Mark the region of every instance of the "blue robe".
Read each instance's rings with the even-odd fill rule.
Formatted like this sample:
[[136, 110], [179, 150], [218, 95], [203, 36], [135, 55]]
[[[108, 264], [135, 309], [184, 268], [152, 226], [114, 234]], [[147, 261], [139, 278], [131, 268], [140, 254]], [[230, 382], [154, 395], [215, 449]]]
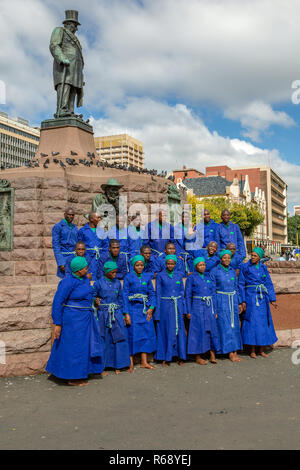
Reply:
[[188, 228], [184, 227], [182, 223], [180, 223], [174, 226], [174, 240], [176, 251], [176, 257], [180, 256], [183, 258], [185, 265], [185, 275], [192, 271], [190, 271], [191, 262], [193, 258], [193, 254], [195, 249], [196, 234], [194, 233], [188, 236]]
[[71, 274], [60, 282], [53, 301], [52, 310], [53, 323], [62, 326], [60, 338], [54, 340], [49, 360], [46, 367], [47, 371], [59, 378], [71, 380], [72, 379], [83, 379], [87, 378], [89, 374], [97, 373], [98, 374], [103, 371], [103, 363], [102, 359], [103, 353], [100, 336], [99, 325], [94, 316], [94, 312], [92, 307], [93, 297], [93, 289], [90, 284], [90, 281], [85, 276], [81, 281]]
[[74, 255], [75, 251], [75, 247], [77, 240], [77, 236], [78, 230], [77, 226], [73, 224], [69, 227], [65, 220], [61, 220], [60, 222], [53, 226], [52, 231], [52, 245], [57, 264], [57, 277], [64, 278], [66, 274], [62, 272], [59, 268], [59, 266], [66, 265], [68, 259]]
[[212, 282], [209, 274], [205, 272], [202, 277], [199, 272], [195, 272], [187, 278], [185, 289], [186, 311], [191, 314], [188, 339], [188, 346], [187, 350], [188, 354], [201, 354], [211, 350], [217, 353], [220, 351], [220, 342], [216, 318], [216, 297], [214, 284]]
[[203, 226], [203, 231], [204, 231], [203, 235], [204, 237], [203, 244], [203, 248], [206, 248], [211, 241], [216, 241], [216, 232], [219, 224], [217, 223], [216, 223], [212, 218], [208, 224], [204, 222], [203, 221], [203, 225], [202, 224], [198, 224], [195, 229], [197, 232], [197, 230], [201, 230]]
[[[207, 250], [205, 249], [200, 249], [202, 250], [197, 250], [194, 255], [194, 259], [198, 257], [204, 257], [206, 266], [205, 272], [208, 273], [215, 267], [219, 264], [220, 264], [220, 259], [218, 255], [209, 256]], [[195, 272], [195, 268], [192, 263], [192, 267], [190, 268], [192, 272]]]
[[124, 323], [123, 314], [123, 300], [121, 283], [118, 279], [110, 280], [103, 276], [101, 279], [96, 281], [93, 286], [95, 297], [100, 298], [100, 304], [98, 308], [98, 315], [100, 323], [100, 329], [104, 347], [104, 351], [103, 360], [105, 368], [121, 369], [130, 365], [130, 361], [129, 350], [126, 327]]
[[[174, 272], [173, 276], [171, 279], [165, 270], [157, 275], [156, 282], [156, 287], [157, 307], [154, 314], [154, 318], [157, 322], [157, 350], [154, 357], [158, 360], [163, 360], [169, 362], [175, 357], [185, 360], [186, 356], [187, 339], [185, 330], [184, 317], [186, 313], [184, 293], [184, 287], [181, 274]], [[169, 297], [177, 297], [177, 313], [176, 310], [176, 301]], [[170, 299], [163, 299], [167, 297]]]
[[145, 233], [143, 229], [138, 230], [133, 226], [129, 226], [128, 229], [128, 245], [129, 257], [131, 258], [139, 254], [140, 254], [140, 250], [142, 245], [147, 244], [147, 241]]
[[[179, 257], [177, 257], [177, 260], [176, 265], [174, 269], [174, 271], [180, 273], [182, 277], [184, 277], [188, 274], [189, 270], [189, 267], [187, 273], [184, 261]], [[158, 257], [157, 256], [157, 261], [158, 271], [156, 272], [162, 272], [166, 270], [166, 262], [165, 258], [167, 256], [165, 252], [164, 254]]]
[[242, 317], [242, 339], [244, 344], [262, 346], [271, 345], [275, 343], [278, 339], [275, 332], [270, 309], [270, 301], [276, 301], [276, 297], [272, 281], [266, 266], [259, 261], [258, 268], [250, 261], [242, 265], [240, 272], [239, 283], [240, 295], [242, 302], [246, 302], [246, 311]]
[[118, 258], [113, 258], [110, 253], [110, 252], [107, 253], [102, 255], [98, 261], [97, 265], [96, 278], [97, 279], [101, 279], [104, 275], [103, 267], [106, 261], [112, 261], [116, 262], [118, 269], [117, 273], [116, 278], [122, 281], [128, 272], [127, 269], [126, 256], [123, 254], [119, 254]]
[[244, 256], [243, 256], [236, 252], [234, 256], [231, 258], [231, 262], [230, 265], [233, 269], [237, 270], [238, 269], [240, 270], [243, 264], [243, 262]]
[[[145, 312], [151, 307], [156, 307], [156, 299], [151, 277], [151, 274], [143, 273], [139, 278], [135, 272], [131, 272], [124, 278], [123, 289], [124, 313], [128, 313], [131, 318], [131, 326], [127, 326], [130, 355], [142, 352], [145, 353], [153, 353], [156, 349], [156, 337], [153, 319], [148, 322]], [[131, 296], [135, 296], [141, 294], [148, 297], [144, 298], [138, 298], [130, 299]]]
[[[87, 222], [78, 232], [77, 241], [83, 241], [86, 246], [86, 258], [91, 267], [91, 271], [93, 276], [93, 280], [95, 280], [97, 275], [97, 269], [98, 261], [108, 250], [108, 241], [106, 233], [102, 228], [98, 227], [96, 231], [92, 230]], [[99, 234], [101, 238], [98, 237]]]
[[125, 226], [120, 230], [117, 226], [113, 226], [107, 233], [108, 239], [115, 239], [119, 241], [120, 247], [120, 254], [121, 254], [125, 255], [126, 259], [127, 267], [127, 272], [129, 272], [129, 258], [130, 260], [129, 247], [128, 230]]
[[145, 235], [147, 238], [147, 244], [150, 246], [154, 256], [157, 257], [164, 253], [165, 247], [167, 242], [175, 243], [174, 236], [174, 227], [170, 224], [166, 222], [161, 226], [156, 219], [154, 221], [147, 224], [145, 228]]
[[219, 333], [221, 349], [219, 353], [225, 354], [242, 349], [242, 343], [240, 331], [239, 308], [240, 301], [239, 294], [237, 277], [234, 269], [229, 266], [227, 270], [220, 264], [211, 270], [210, 275], [216, 291], [217, 317], [217, 322]]
[[246, 252], [244, 240], [240, 229], [238, 225], [233, 223], [230, 221], [228, 225], [226, 225], [222, 222], [217, 226], [215, 234], [215, 240], [218, 244], [218, 250], [226, 249], [227, 243], [235, 243], [237, 252], [244, 258], [246, 257]]

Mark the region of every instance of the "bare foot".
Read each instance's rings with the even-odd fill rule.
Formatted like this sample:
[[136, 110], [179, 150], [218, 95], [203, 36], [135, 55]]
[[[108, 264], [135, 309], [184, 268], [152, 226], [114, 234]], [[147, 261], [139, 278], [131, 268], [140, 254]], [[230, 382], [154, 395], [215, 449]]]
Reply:
[[120, 374], [120, 370], [116, 369], [115, 372], [116, 375], [119, 375]]
[[130, 366], [127, 371], [127, 373], [133, 373], [134, 371], [134, 366]]
[[217, 364], [217, 359], [216, 361], [215, 353], [212, 351], [210, 351], [210, 362], [213, 364]]
[[233, 362], [240, 362], [242, 359], [238, 356], [236, 352], [232, 353], [229, 353], [229, 359]]
[[69, 380], [68, 383], [69, 386], [87, 386], [88, 384], [89, 383], [85, 380]]
[[257, 357], [256, 353], [255, 352], [251, 352], [250, 357], [256, 359]]
[[195, 361], [196, 363], [202, 365], [206, 365], [207, 363], [208, 362], [200, 357], [197, 357]]
[[162, 367], [169, 367], [170, 365], [168, 362], [164, 361], [162, 361]]
[[213, 364], [217, 364], [217, 360], [214, 358], [210, 358], [210, 362]]
[[152, 364], [146, 363], [141, 363], [140, 367], [143, 368], [149, 369], [153, 370], [157, 368], [156, 367], [151, 365]]
[[263, 357], [268, 357], [268, 356], [264, 351], [260, 351], [259, 354], [260, 355]]
[[180, 360], [176, 362], [178, 363], [177, 364], [180, 366], [184, 366], [184, 361]]
[[102, 377], [104, 377], [108, 375], [108, 372], [107, 371], [103, 371], [101, 374]]

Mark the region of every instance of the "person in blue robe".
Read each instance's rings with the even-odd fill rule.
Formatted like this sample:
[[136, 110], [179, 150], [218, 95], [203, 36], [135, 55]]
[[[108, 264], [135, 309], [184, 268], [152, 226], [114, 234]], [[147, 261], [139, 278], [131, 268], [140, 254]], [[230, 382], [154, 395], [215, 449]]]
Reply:
[[236, 246], [237, 253], [243, 257], [243, 260], [246, 256], [246, 251], [243, 236], [240, 229], [238, 225], [230, 221], [231, 215], [229, 210], [223, 210], [221, 214], [222, 222], [218, 226], [216, 230], [215, 236], [215, 240], [217, 243], [220, 250], [226, 249], [227, 243], [234, 243]]
[[123, 287], [123, 299], [124, 305], [125, 321], [128, 327], [128, 338], [131, 363], [129, 369], [132, 373], [134, 369], [133, 355], [141, 353], [141, 368], [154, 369], [156, 368], [147, 362], [147, 353], [153, 353], [156, 349], [156, 337], [153, 319], [153, 314], [156, 304], [156, 298], [151, 274], [143, 272], [145, 260], [141, 255], [137, 255], [130, 260], [134, 267], [134, 271], [127, 274], [124, 280]]
[[196, 248], [195, 244], [196, 240], [196, 234], [193, 226], [190, 219], [190, 213], [187, 211], [183, 211], [182, 216], [182, 221], [174, 226], [174, 242], [176, 250], [176, 256], [181, 258], [184, 262], [185, 268], [185, 276], [192, 272], [190, 268], [194, 265], [192, 262], [194, 255], [194, 251]]
[[184, 316], [186, 312], [182, 274], [179, 272], [175, 272], [175, 267], [177, 259], [176, 255], [168, 255], [166, 258], [166, 265], [165, 270], [157, 274], [156, 281], [156, 288], [157, 306], [154, 314], [154, 318], [156, 322], [157, 330], [157, 350], [154, 356], [156, 360], [161, 361], [163, 366], [168, 366], [174, 357], [176, 357], [179, 365], [183, 365], [186, 358], [187, 337], [185, 329]]
[[195, 229], [196, 231], [203, 230], [203, 248], [207, 248], [208, 244], [212, 241], [216, 241], [216, 231], [218, 227], [219, 224], [214, 221], [211, 217], [210, 211], [208, 209], [204, 209], [203, 216], [203, 224], [200, 224], [196, 225]]
[[[76, 256], [85, 257], [86, 253], [86, 247], [84, 242], [77, 242], [75, 246], [75, 248], [74, 255], [68, 257], [65, 267], [65, 270], [66, 276], [72, 274], [71, 266], [71, 262]], [[92, 275], [90, 265], [88, 262], [88, 267], [87, 276], [89, 280], [92, 280]]]
[[125, 228], [125, 217], [120, 214], [116, 216], [116, 225], [113, 227], [107, 232], [107, 236], [108, 240], [118, 240], [120, 245], [120, 254], [125, 255], [126, 259], [127, 269], [128, 273], [130, 269], [130, 265], [129, 261], [130, 257], [129, 249], [128, 230], [126, 226]]
[[240, 328], [240, 321], [239, 316], [242, 311], [241, 301], [239, 295], [238, 282], [236, 274], [234, 269], [230, 267], [231, 257], [231, 252], [228, 250], [221, 250], [219, 254], [221, 262], [219, 265], [212, 269], [210, 273], [211, 279], [214, 284], [216, 294], [217, 314], [217, 323], [219, 332], [220, 344], [220, 354], [229, 354], [230, 361], [238, 362], [242, 359], [238, 356], [237, 351], [243, 349]]
[[236, 249], [236, 245], [233, 243], [228, 243], [226, 247], [226, 249], [231, 251], [231, 261], [230, 266], [236, 271], [237, 277], [239, 277], [239, 273], [241, 268], [243, 264], [244, 256], [238, 253]]
[[174, 242], [174, 228], [171, 224], [167, 222], [167, 213], [162, 209], [157, 210], [157, 218], [153, 221], [148, 223], [145, 228], [145, 235], [147, 238], [147, 243], [150, 247], [153, 253], [154, 257], [159, 257], [164, 253], [166, 242]]
[[108, 243], [107, 234], [104, 230], [99, 224], [101, 220], [100, 216], [95, 212], [91, 212], [89, 215], [89, 222], [84, 225], [78, 232], [77, 239], [84, 242], [87, 250], [86, 254], [86, 258], [89, 264], [90, 264], [93, 280], [96, 280], [97, 272], [97, 268], [98, 262], [101, 257], [105, 255], [108, 249]]
[[103, 265], [104, 272], [104, 276], [93, 284], [95, 298], [95, 305], [99, 306], [97, 312], [100, 323], [100, 331], [104, 346], [103, 347], [104, 352], [103, 356], [104, 368], [110, 368], [115, 369], [116, 374], [119, 374], [121, 369], [125, 368], [130, 366], [130, 359], [127, 333], [125, 323], [123, 316], [123, 304], [122, 287], [119, 279], [116, 278], [118, 267], [114, 261], [108, 261]]
[[190, 321], [189, 329], [187, 353], [190, 355], [196, 355], [195, 361], [202, 366], [208, 363], [200, 356], [210, 350], [210, 363], [217, 363], [215, 354], [220, 351], [220, 342], [216, 318], [216, 301], [214, 284], [212, 282], [210, 276], [206, 271], [205, 258], [199, 257], [194, 260], [195, 272], [190, 275], [187, 279], [185, 287], [185, 293], [187, 317]]
[[[171, 242], [167, 242], [165, 246], [165, 250], [163, 254], [160, 256], [156, 258], [156, 260], [158, 268], [158, 272], [162, 272], [166, 270], [166, 257], [169, 255], [175, 255], [176, 251], [175, 244]], [[177, 261], [175, 265], [174, 270], [176, 273], [180, 273], [182, 277], [184, 277], [188, 275], [190, 270], [189, 267], [186, 267], [184, 261], [181, 257], [177, 257]]]
[[142, 245], [146, 243], [146, 235], [144, 230], [142, 229], [141, 224], [141, 218], [138, 214], [131, 222], [129, 226], [128, 227], [128, 242], [129, 258], [133, 258], [135, 256], [140, 254], [140, 250], [142, 246]]
[[263, 347], [274, 344], [278, 339], [275, 332], [270, 309], [270, 303], [277, 309], [275, 290], [267, 268], [260, 260], [264, 255], [264, 250], [256, 246], [251, 254], [251, 259], [241, 267], [239, 279], [239, 288], [244, 312], [242, 316], [242, 327], [241, 332], [244, 345], [251, 345], [251, 350], [250, 357], [257, 358], [255, 348], [258, 347], [259, 355], [266, 357]]
[[54, 341], [49, 359], [46, 368], [48, 372], [59, 378], [67, 380], [69, 385], [76, 385], [78, 386], [87, 385], [87, 379], [89, 374], [101, 374], [103, 371], [103, 363], [102, 359], [103, 353], [98, 323], [94, 316], [93, 303], [93, 298], [94, 292], [89, 280], [86, 276], [87, 272], [87, 260], [83, 257], [77, 257], [72, 260], [71, 264], [72, 274], [60, 281], [57, 291], [54, 297], [52, 308], [52, 316], [54, 328]]
[[[216, 242], [211, 241], [208, 245], [206, 249], [196, 250], [195, 253], [195, 259], [198, 257], [203, 257], [205, 260], [206, 267], [205, 272], [208, 273], [216, 266], [220, 263], [220, 259], [217, 253], [218, 251], [218, 246]], [[193, 267], [190, 267], [190, 271], [195, 271], [195, 267], [193, 263]]]
[[67, 208], [64, 214], [64, 218], [52, 228], [52, 246], [55, 257], [57, 264], [57, 276], [62, 279], [66, 276], [65, 271], [67, 261], [73, 257], [76, 243], [78, 230], [77, 226], [72, 223], [74, 219], [75, 213], [72, 208]]
[[[140, 252], [141, 256], [143, 256], [145, 261], [143, 273], [148, 273], [150, 274], [152, 279], [154, 279], [159, 269], [157, 263], [156, 259], [152, 256], [151, 248], [147, 245], [142, 245]], [[130, 267], [130, 271], [133, 273], [134, 269], [131, 263]]]
[[107, 253], [102, 255], [98, 261], [96, 275], [96, 279], [99, 279], [105, 275], [103, 270], [104, 264], [108, 261], [114, 261], [117, 265], [117, 269], [116, 279], [123, 280], [128, 272], [127, 269], [126, 256], [120, 253], [120, 244], [118, 240], [111, 239], [109, 243], [109, 248]]

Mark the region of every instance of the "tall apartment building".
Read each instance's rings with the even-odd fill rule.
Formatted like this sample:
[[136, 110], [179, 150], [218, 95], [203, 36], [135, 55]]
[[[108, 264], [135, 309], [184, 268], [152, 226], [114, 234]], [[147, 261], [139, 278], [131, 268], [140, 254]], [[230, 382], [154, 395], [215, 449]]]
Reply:
[[[226, 194], [226, 192], [223, 187], [227, 186], [235, 180], [240, 181], [243, 192], [245, 188], [244, 186], [247, 182], [251, 196], [251, 199], [257, 203], [263, 210], [265, 214], [265, 220], [262, 226], [258, 227], [257, 240], [261, 240], [268, 246], [273, 246], [275, 250], [279, 251], [281, 244], [287, 244], [287, 185], [284, 181], [274, 170], [269, 167], [254, 167], [231, 168], [225, 165], [221, 166], [207, 167], [205, 174], [198, 176], [199, 181], [198, 186], [203, 179], [203, 183], [207, 180], [213, 187], [217, 181], [219, 186], [210, 188], [210, 194]], [[181, 176], [176, 169], [173, 176]], [[186, 181], [192, 176], [188, 173]], [[220, 183], [222, 187], [222, 192], [220, 193]], [[233, 182], [230, 187], [234, 188]]]
[[141, 142], [127, 134], [121, 134], [117, 135], [98, 137], [94, 138], [96, 150], [99, 157], [110, 163], [115, 163], [129, 166], [133, 166], [139, 169], [144, 169], [144, 157], [143, 146]]
[[25, 162], [32, 159], [35, 155], [38, 147], [40, 135], [40, 130], [37, 128], [30, 127], [28, 121], [21, 118], [13, 119], [8, 117], [7, 113], [0, 112], [0, 167], [2, 168], [23, 166]]

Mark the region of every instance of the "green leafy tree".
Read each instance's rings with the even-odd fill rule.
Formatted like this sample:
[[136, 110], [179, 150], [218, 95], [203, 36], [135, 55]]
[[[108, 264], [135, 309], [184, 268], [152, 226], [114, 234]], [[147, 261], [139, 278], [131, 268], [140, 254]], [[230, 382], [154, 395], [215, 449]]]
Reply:
[[288, 241], [295, 245], [297, 244], [297, 231], [299, 235], [300, 238], [300, 216], [298, 215], [296, 216], [288, 216], [287, 222], [288, 228]]
[[239, 203], [231, 203], [228, 199], [223, 197], [205, 198], [200, 200], [195, 196], [188, 196], [188, 203], [192, 205], [192, 219], [195, 224], [200, 222], [199, 217], [200, 213], [196, 209], [196, 204], [202, 204], [204, 208], [209, 210], [212, 218], [219, 224], [221, 221], [221, 214], [222, 210], [227, 209], [231, 212], [231, 218], [232, 222], [238, 224], [244, 236], [251, 236], [257, 227], [264, 222], [264, 216], [258, 206], [254, 203], [241, 204]]

